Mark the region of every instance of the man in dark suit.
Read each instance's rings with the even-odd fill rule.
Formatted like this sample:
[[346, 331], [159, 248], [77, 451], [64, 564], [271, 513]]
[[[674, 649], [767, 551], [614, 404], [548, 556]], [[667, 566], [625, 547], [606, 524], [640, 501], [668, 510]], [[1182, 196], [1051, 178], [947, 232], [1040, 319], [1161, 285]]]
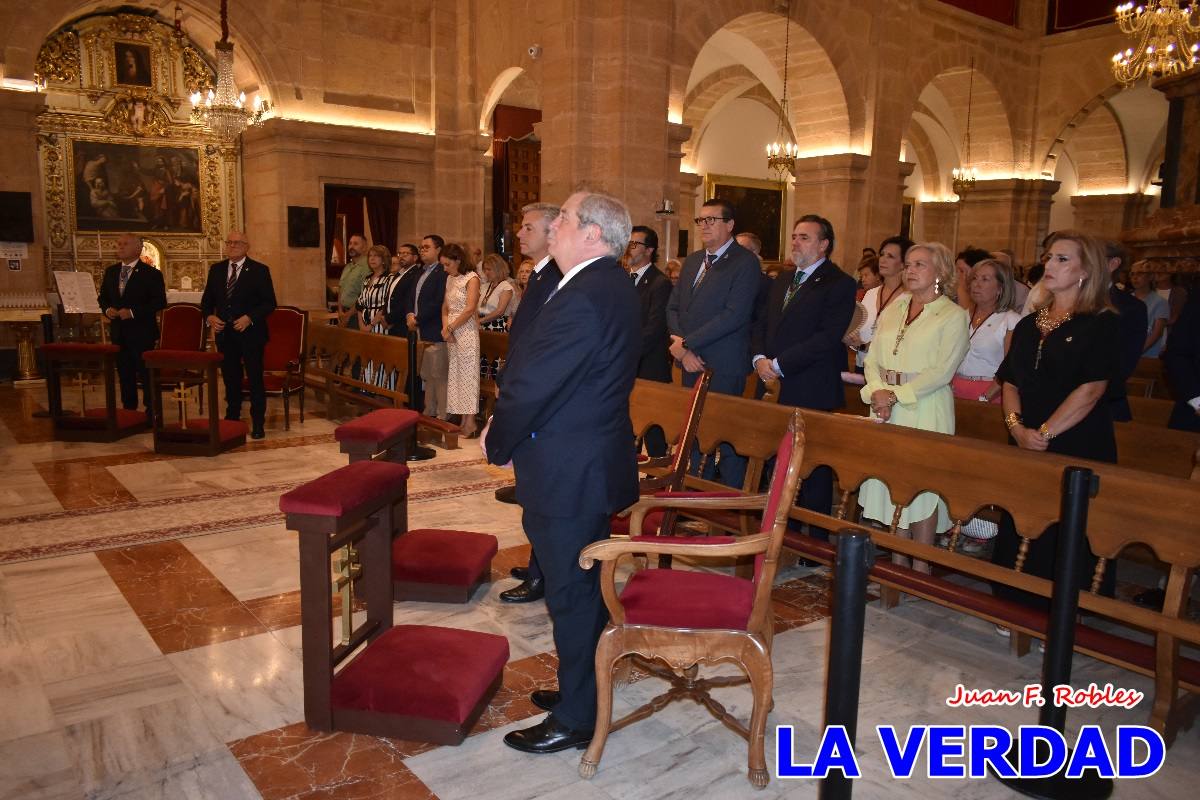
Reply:
[[[767, 295], [766, 305], [754, 334], [752, 365], [761, 381], [779, 379], [781, 404], [828, 411], [840, 408], [845, 404], [841, 373], [847, 366], [846, 348], [842, 341], [854, 313], [856, 281], [830, 260], [835, 241], [832, 225], [822, 217], [810, 214], [801, 217], [792, 231], [792, 259], [796, 269], [780, 272]], [[817, 467], [803, 483], [800, 494], [800, 506], [825, 514], [831, 513], [832, 471], [827, 467]], [[824, 539], [826, 533], [814, 528], [812, 533]]]
[[638, 499], [637, 470], [628, 402], [637, 370], [639, 318], [636, 291], [617, 260], [629, 238], [631, 227], [627, 210], [617, 199], [581, 192], [567, 199], [549, 234], [551, 253], [566, 272], [546, 304], [510, 351], [502, 389], [484, 446], [491, 464], [513, 463], [517, 476], [517, 498], [523, 509], [522, 524], [545, 570], [547, 606], [551, 616], [558, 659], [558, 691], [534, 691], [532, 701], [552, 712], [538, 725], [506, 734], [505, 744], [532, 753], [557, 752], [590, 741], [596, 717], [595, 648], [608, 618], [598, 586], [598, 570], [583, 571], [577, 561], [583, 547], [608, 535], [610, 515]]
[[[658, 234], [648, 226], [633, 226], [626, 254], [626, 260], [639, 298], [641, 317], [641, 345], [637, 378], [669, 383], [672, 379], [670, 356], [668, 350], [671, 343], [666, 320], [666, 312], [672, 289], [671, 281], [657, 269]], [[662, 429], [656, 426], [646, 432], [644, 439], [647, 455], [658, 458], [667, 452], [667, 445]]]
[[[667, 320], [671, 343], [669, 351], [682, 367], [684, 385], [690, 387], [706, 367], [712, 370], [711, 391], [738, 396], [743, 393], [749, 368], [748, 361], [752, 316], [761, 273], [757, 257], [733, 240], [735, 213], [732, 205], [720, 198], [706, 201], [696, 221], [703, 248], [688, 256], [668, 302]], [[741, 488], [747, 460], [736, 455], [729, 445], [723, 444], [718, 447], [719, 461], [717, 469], [722, 483]]]
[[[1105, 394], [1110, 406], [1110, 413], [1114, 421], [1127, 422], [1133, 419], [1126, 392], [1126, 382], [1133, 373], [1142, 354], [1149, 324], [1147, 307], [1138, 297], [1120, 290], [1114, 285], [1110, 285], [1109, 293], [1110, 301], [1119, 314], [1121, 337], [1120, 370], [1120, 380], [1110, 381]], [[1117, 242], [1107, 241], [1105, 245], [1110, 277], [1115, 276], [1121, 268], [1128, 265], [1129, 258], [1128, 251]]]
[[239, 420], [241, 415], [243, 379], [248, 380], [250, 392], [251, 438], [262, 439], [265, 435], [264, 427], [266, 400], [263, 373], [263, 354], [268, 337], [267, 318], [277, 305], [269, 267], [248, 257], [249, 241], [243, 232], [233, 231], [227, 237], [225, 244], [228, 257], [210, 267], [201, 303], [202, 313], [215, 333], [217, 347], [224, 357], [221, 370], [226, 394], [226, 420]]
[[142, 237], [132, 234], [122, 234], [117, 243], [118, 263], [105, 269], [99, 293], [99, 305], [110, 322], [110, 339], [120, 348], [117, 360], [122, 408], [136, 410], [138, 406], [137, 381], [142, 379], [147, 416], [151, 415], [153, 406], [150, 394], [148, 372], [142, 357], [143, 353], [154, 348], [159, 336], [157, 313], [166, 307], [165, 283], [160, 271], [140, 260], [143, 246]]
[[[513, 348], [536, 319], [562, 276], [557, 264], [550, 255], [548, 238], [551, 224], [560, 212], [559, 206], [543, 203], [537, 203], [524, 206], [522, 222], [517, 235], [522, 255], [535, 261], [535, 266], [517, 310], [509, 325], [509, 349]], [[531, 552], [527, 567], [515, 567], [510, 570], [511, 575], [523, 583], [498, 595], [505, 603], [527, 603], [542, 599], [545, 591], [543, 575], [535, 552]], [[516, 503], [516, 485], [495, 490], [495, 499], [507, 503]], [[503, 369], [496, 380], [503, 386], [504, 376]]]
[[388, 334], [394, 336], [404, 336], [409, 333], [406, 323], [407, 315], [413, 306], [416, 284], [423, 272], [419, 267], [419, 251], [415, 244], [401, 244], [392, 259], [391, 273], [396, 276], [391, 286], [385, 315], [389, 326]]
[[423, 237], [419, 250], [422, 271], [414, 288], [413, 306], [407, 315], [407, 327], [426, 343], [420, 366], [420, 376], [424, 384], [424, 414], [429, 417], [446, 418], [446, 397], [448, 377], [448, 353], [442, 334], [442, 320], [441, 313], [448, 275], [438, 260], [445, 243], [441, 235], [431, 234]]

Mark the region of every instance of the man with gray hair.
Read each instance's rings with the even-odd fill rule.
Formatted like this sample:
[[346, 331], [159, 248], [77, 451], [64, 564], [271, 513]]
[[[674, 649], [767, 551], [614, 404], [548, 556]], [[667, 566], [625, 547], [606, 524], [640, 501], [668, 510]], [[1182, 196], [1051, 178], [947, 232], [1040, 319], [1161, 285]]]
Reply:
[[532, 703], [551, 712], [539, 725], [506, 734], [505, 744], [528, 753], [551, 753], [590, 742], [596, 718], [595, 650], [607, 620], [596, 570], [583, 571], [577, 562], [582, 548], [609, 535], [610, 516], [638, 498], [637, 467], [629, 404], [638, 362], [640, 315], [636, 291], [618, 261], [632, 230], [628, 212], [617, 199], [580, 191], [570, 196], [551, 227], [549, 250], [565, 273], [540, 311], [515, 345], [511, 343], [494, 416], [483, 444], [490, 464], [512, 463], [517, 474], [517, 501], [523, 508], [522, 524], [545, 574], [545, 598], [551, 618], [558, 659], [558, 689], [533, 691]]
[[[509, 348], [514, 347], [525, 330], [531, 325], [563, 275], [550, 255], [548, 239], [551, 224], [560, 214], [560, 206], [544, 203], [533, 203], [523, 207], [523, 218], [517, 235], [522, 255], [534, 261], [535, 266], [517, 311], [509, 325]], [[523, 583], [499, 593], [500, 601], [508, 603], [526, 603], [540, 600], [544, 595], [543, 576], [535, 553], [532, 551], [527, 567], [513, 567], [509, 573]], [[495, 499], [511, 504], [516, 502], [516, 486], [506, 486], [495, 491]], [[503, 370], [496, 381], [503, 383]]]
[[156, 314], [167, 305], [164, 279], [158, 269], [141, 261], [143, 238], [127, 232], [118, 238], [116, 253], [120, 262], [106, 268], [99, 291], [99, 304], [110, 325], [110, 338], [120, 349], [116, 357], [122, 408], [135, 411], [138, 406], [137, 381], [142, 379], [147, 416], [153, 413], [148, 374], [141, 354], [155, 347], [159, 334]]

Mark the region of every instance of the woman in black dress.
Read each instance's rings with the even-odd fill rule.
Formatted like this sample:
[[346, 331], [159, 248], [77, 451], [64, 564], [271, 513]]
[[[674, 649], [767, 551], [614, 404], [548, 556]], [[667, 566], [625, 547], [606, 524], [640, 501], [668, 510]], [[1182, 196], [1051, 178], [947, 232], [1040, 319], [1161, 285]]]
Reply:
[[[1119, 319], [1109, 303], [1109, 275], [1103, 242], [1072, 230], [1055, 233], [1041, 285], [1049, 292], [1035, 312], [1021, 320], [1013, 331], [1010, 349], [995, 378], [1003, 384], [1003, 407], [1011, 438], [1019, 448], [1114, 463], [1118, 457], [1109, 404], [1102, 401], [1109, 382], [1119, 375], [1121, 345]], [[1025, 562], [1025, 572], [1052, 579], [1058, 528], [1056, 524], [1030, 544]], [[1015, 564], [1020, 542], [1010, 517], [1004, 515], [992, 561], [1011, 568]], [[998, 585], [993, 588], [996, 595], [1041, 608], [1048, 608], [1048, 599]], [[1094, 555], [1080, 572], [1081, 589], [1089, 588], [1096, 561]], [[1116, 573], [1110, 566], [1106, 571], [1101, 592], [1111, 595]]]

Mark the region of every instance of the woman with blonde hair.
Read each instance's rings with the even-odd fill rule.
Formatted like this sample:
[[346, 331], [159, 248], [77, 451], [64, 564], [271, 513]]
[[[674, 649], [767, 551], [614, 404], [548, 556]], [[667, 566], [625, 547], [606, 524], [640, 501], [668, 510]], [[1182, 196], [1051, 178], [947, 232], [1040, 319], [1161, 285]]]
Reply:
[[[861, 392], [862, 399], [870, 404], [872, 418], [881, 422], [952, 434], [955, 428], [954, 403], [950, 382], [968, 347], [968, 315], [951, 297], [957, 281], [951, 252], [938, 242], [912, 244], [905, 254], [904, 285], [908, 292], [883, 308], [865, 363], [865, 385]], [[944, 505], [936, 495], [927, 491], [917, 496], [902, 512], [896, 534], [932, 546], [936, 534], [950, 529], [950, 521]], [[871, 478], [860, 487], [859, 498], [864, 517], [891, 526], [895, 510], [886, 484]], [[917, 571], [930, 572], [929, 563], [915, 558], [910, 565]], [[908, 567], [909, 558], [893, 553], [893, 562]]]
[[[1075, 231], [1059, 231], [1049, 247], [1045, 273], [1038, 287], [1043, 289], [1033, 313], [1020, 321], [1014, 330], [1010, 349], [996, 376], [1003, 384], [1003, 410], [1012, 441], [1022, 449], [1116, 463], [1117, 453], [1110, 403], [1103, 401], [1108, 385], [1120, 375], [1121, 335], [1120, 321], [1110, 304], [1108, 261], [1103, 241]], [[1052, 578], [1058, 526], [1053, 526], [1029, 545], [1025, 563], [1027, 573]], [[1010, 518], [1005, 514], [992, 561], [1011, 567], [1015, 563], [1020, 542]], [[1046, 599], [996, 586], [995, 594], [1045, 608]], [[1095, 558], [1085, 561], [1080, 577], [1082, 587], [1090, 586]], [[1116, 574], [1109, 568], [1104, 587], [1110, 594]]]
[[511, 315], [510, 307], [514, 292], [510, 277], [510, 269], [507, 260], [495, 253], [489, 253], [482, 261], [485, 283], [481, 290], [478, 311], [480, 328], [486, 330], [506, 330], [507, 318]]
[[995, 374], [1008, 351], [1013, 330], [1022, 316], [1011, 309], [1015, 299], [1015, 281], [1010, 270], [1001, 260], [986, 259], [973, 266], [968, 279], [969, 302], [966, 307], [970, 315], [969, 336], [969, 348], [951, 384], [956, 398], [981, 402], [1000, 403], [1001, 386], [995, 379]]

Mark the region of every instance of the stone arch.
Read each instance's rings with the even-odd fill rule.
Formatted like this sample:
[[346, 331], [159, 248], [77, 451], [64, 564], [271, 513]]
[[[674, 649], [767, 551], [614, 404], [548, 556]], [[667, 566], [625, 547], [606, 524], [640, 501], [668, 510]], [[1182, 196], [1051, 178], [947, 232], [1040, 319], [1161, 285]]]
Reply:
[[[1021, 170], [1028, 155], [1022, 158], [1018, 151], [1014, 132], [1017, 127], [1015, 109], [1021, 108], [1026, 99], [1019, 94], [1019, 81], [1013, 80], [1010, 70], [1000, 65], [986, 48], [976, 47], [969, 42], [962, 42], [951, 46], [933, 46], [925, 59], [914, 64], [907, 72], [908, 91], [901, 93], [900, 119], [908, 119], [921, 103], [922, 96], [931, 85], [940, 92], [961, 95], [961, 107], [952, 102], [955, 120], [938, 120], [944, 124], [952, 122], [955, 129], [965, 131], [966, 99], [972, 70], [974, 70], [974, 95], [972, 117], [972, 157], [975, 161], [976, 142], [984, 146], [983, 152], [994, 170], [1009, 173]], [[988, 143], [984, 136], [997, 136], [1000, 143]]]
[[478, 130], [482, 132], [491, 132], [492, 126], [492, 114], [506, 91], [525, 71], [520, 67], [509, 67], [501, 71], [492, 82], [484, 96], [481, 108]]
[[1054, 175], [1057, 160], [1076, 129], [1083, 125], [1089, 116], [1100, 107], [1105, 105], [1107, 101], [1121, 91], [1121, 86], [1117, 84], [1112, 84], [1082, 105], [1065, 123], [1054, 138], [1041, 162], [1041, 176], [1048, 179]]
[[[869, 20], [864, 11], [848, 3], [832, 12], [826, 8], [814, 8], [814, 4], [796, 2], [791, 9], [791, 51], [793, 59], [804, 49], [819, 53], [823, 60], [821, 73], [822, 83], [840, 96], [839, 115], [844, 115], [847, 144], [843, 149], [860, 150], [867, 137], [867, 118], [866, 87], [869, 81], [863, 60], [856, 57], [856, 47], [849, 32], [855, 29], [855, 24]], [[773, 0], [729, 0], [718, 4], [677, 4], [676, 9], [671, 95], [673, 109], [682, 109], [692, 70], [703, 48], [716, 33], [724, 29], [765, 36], [767, 30], [772, 31], [770, 47], [778, 47], [781, 63], [783, 36], [778, 3]]]
[[1078, 176], [1078, 188], [1081, 193], [1105, 191], [1126, 191], [1129, 179], [1125, 138], [1120, 124], [1108, 105], [1100, 105], [1077, 127], [1065, 146], [1071, 149]]
[[921, 168], [922, 180], [921, 192], [932, 197], [938, 197], [941, 193], [941, 184], [940, 177], [942, 170], [935, 147], [923, 124], [914, 116], [903, 140], [908, 142], [914, 150]]
[[[75, 0], [47, 0], [36, 4], [3, 4], [8, 8], [0, 12], [0, 31], [7, 31], [7, 36], [0, 40], [0, 52], [4, 53], [9, 66], [32, 77], [33, 65], [42, 42], [61, 27], [83, 17], [114, 10], [111, 4], [98, 0], [80, 3]], [[260, 15], [261, 9], [257, 4], [244, 4], [237, 7], [230, 17], [230, 38], [235, 46], [235, 62], [240, 86], [252, 82], [265, 89], [274, 102], [278, 94], [277, 87], [295, 84], [284, 55], [273, 50], [260, 50], [255, 43], [272, 42], [277, 36], [277, 21], [267, 26]], [[193, 2], [182, 2], [184, 33], [211, 58], [212, 44], [219, 36], [219, 19], [215, 8]]]

